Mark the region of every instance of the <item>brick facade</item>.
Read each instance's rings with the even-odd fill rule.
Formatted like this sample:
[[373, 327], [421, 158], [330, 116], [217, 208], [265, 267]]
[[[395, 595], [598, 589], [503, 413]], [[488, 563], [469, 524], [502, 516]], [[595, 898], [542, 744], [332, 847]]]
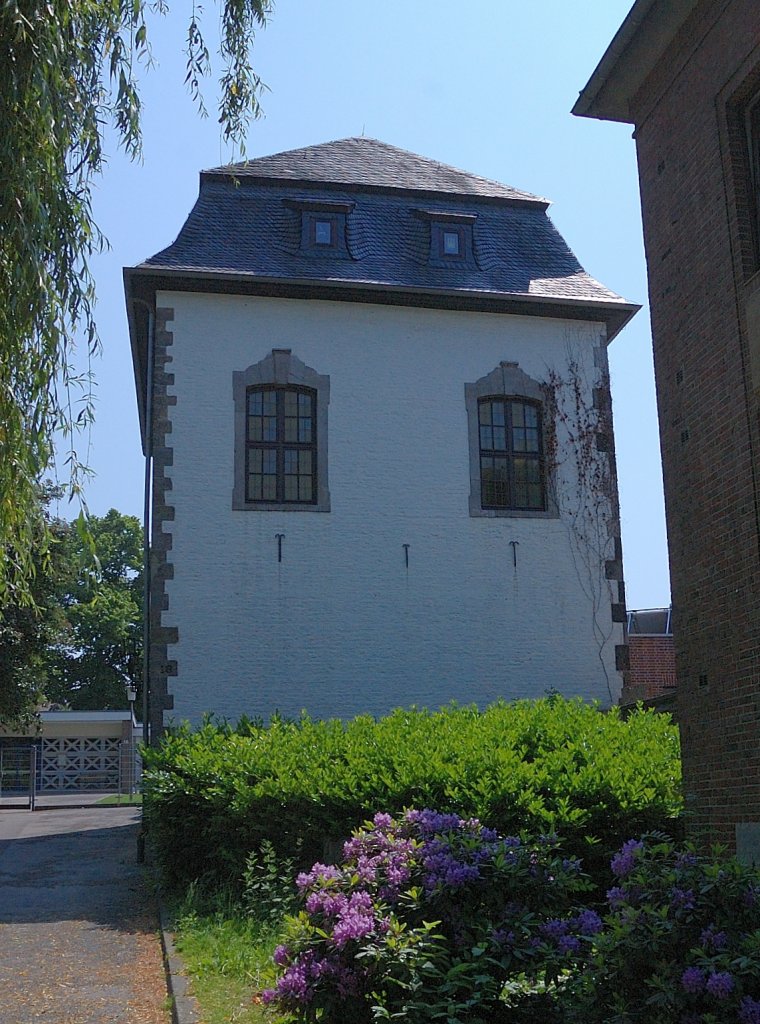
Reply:
[[[760, 541], [758, 474], [760, 470], [759, 373], [751, 374], [760, 335], [752, 323], [760, 286], [750, 230], [747, 147], [743, 103], [760, 88], [760, 8], [753, 0], [705, 0], [694, 5], [684, 21], [664, 1], [645, 11], [638, 3], [618, 34], [627, 48], [610, 49], [579, 102], [576, 112], [634, 123], [648, 270], [669, 543], [678, 688], [677, 705], [682, 737], [685, 787], [693, 825], [733, 847], [738, 824], [760, 821]], [[635, 68], [647, 39], [657, 54], [646, 75]], [[632, 664], [638, 655], [631, 645]]]
[[624, 688], [621, 702], [628, 703], [650, 700], [670, 692], [676, 687], [674, 640], [672, 636], [641, 636], [629, 635], [628, 640], [630, 666], [629, 685]]

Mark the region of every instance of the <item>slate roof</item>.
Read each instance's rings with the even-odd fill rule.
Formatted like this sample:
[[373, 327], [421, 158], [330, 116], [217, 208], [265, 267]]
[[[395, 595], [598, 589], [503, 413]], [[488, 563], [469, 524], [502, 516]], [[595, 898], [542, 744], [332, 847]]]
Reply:
[[[454, 297], [475, 294], [504, 299], [519, 297], [621, 306], [617, 328], [636, 309], [585, 272], [546, 214], [547, 200], [367, 138], [351, 138], [295, 150], [203, 172], [199, 197], [176, 241], [141, 265], [137, 271], [230, 275], [252, 281], [271, 280], [340, 286], [446, 292]], [[296, 202], [321, 199], [355, 204], [347, 219], [344, 252], [306, 252], [301, 247], [301, 215]], [[430, 265], [430, 212], [474, 214], [472, 252], [465, 261], [448, 266]]]
[[548, 205], [548, 200], [503, 184], [418, 155], [375, 139], [354, 137], [288, 151], [206, 171], [204, 177], [233, 174], [242, 179], [258, 178], [291, 181], [334, 183], [354, 188], [370, 187], [386, 189], [404, 189], [525, 201]]

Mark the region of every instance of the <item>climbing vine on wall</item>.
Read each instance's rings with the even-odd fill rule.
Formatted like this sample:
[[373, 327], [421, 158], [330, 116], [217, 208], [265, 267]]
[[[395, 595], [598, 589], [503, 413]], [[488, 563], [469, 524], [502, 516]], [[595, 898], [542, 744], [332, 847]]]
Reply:
[[607, 579], [605, 562], [614, 558], [615, 539], [618, 530], [619, 512], [615, 477], [609, 378], [604, 349], [596, 349], [605, 357], [590, 370], [580, 357], [578, 346], [570, 336], [564, 373], [550, 368], [547, 375], [547, 420], [555, 426], [547, 438], [547, 474], [552, 498], [568, 531], [573, 564], [582, 589], [591, 606], [593, 634], [610, 698], [614, 699], [611, 680], [603, 655], [613, 635], [611, 582]]

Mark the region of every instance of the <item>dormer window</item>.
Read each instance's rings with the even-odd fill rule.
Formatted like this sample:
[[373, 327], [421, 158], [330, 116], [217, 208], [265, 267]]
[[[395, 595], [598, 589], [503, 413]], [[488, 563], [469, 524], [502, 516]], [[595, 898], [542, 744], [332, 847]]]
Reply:
[[462, 250], [460, 242], [459, 231], [453, 230], [448, 230], [444, 229], [440, 233], [441, 242], [444, 243], [444, 251], [441, 255], [448, 256], [458, 256]]
[[313, 223], [314, 225], [314, 241], [316, 246], [330, 246], [334, 245], [334, 220], [330, 219], [315, 218]]
[[473, 225], [478, 215], [472, 214], [446, 211], [426, 210], [417, 210], [418, 216], [429, 222], [430, 236], [430, 262], [432, 266], [448, 267], [459, 264], [474, 265], [473, 246]]
[[301, 218], [301, 252], [307, 255], [326, 255], [348, 257], [346, 238], [347, 219], [354, 207], [355, 203], [339, 202], [327, 200], [285, 199], [284, 203], [287, 207], [299, 213]]

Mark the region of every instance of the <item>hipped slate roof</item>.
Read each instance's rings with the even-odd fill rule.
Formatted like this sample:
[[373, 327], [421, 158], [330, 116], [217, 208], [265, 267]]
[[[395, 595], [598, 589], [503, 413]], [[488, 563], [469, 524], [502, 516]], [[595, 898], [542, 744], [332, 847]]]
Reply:
[[[330, 142], [202, 172], [199, 198], [174, 243], [136, 267], [124, 271], [138, 388], [142, 392], [145, 378], [146, 306], [154, 305], [157, 290], [185, 290], [248, 293], [478, 310], [603, 321], [611, 338], [638, 309], [587, 275], [546, 214], [546, 199], [364, 137]], [[304, 251], [301, 245], [301, 203], [315, 201], [351, 204], [346, 219], [345, 246], [339, 251]], [[472, 221], [472, 249], [465, 260], [445, 265], [431, 261], [430, 223], [435, 214], [468, 214]]]
[[[339, 283], [460, 293], [469, 292], [502, 296], [524, 296], [628, 304], [585, 272], [546, 214], [547, 200], [427, 159], [372, 139], [355, 138], [309, 147], [203, 172], [199, 197], [176, 241], [141, 265], [147, 269], [238, 275], [287, 281]], [[356, 204], [347, 220], [347, 253], [303, 252], [300, 246], [300, 212], [287, 203], [322, 198]], [[474, 213], [473, 260], [447, 267], [430, 266], [429, 222], [420, 212]]]

